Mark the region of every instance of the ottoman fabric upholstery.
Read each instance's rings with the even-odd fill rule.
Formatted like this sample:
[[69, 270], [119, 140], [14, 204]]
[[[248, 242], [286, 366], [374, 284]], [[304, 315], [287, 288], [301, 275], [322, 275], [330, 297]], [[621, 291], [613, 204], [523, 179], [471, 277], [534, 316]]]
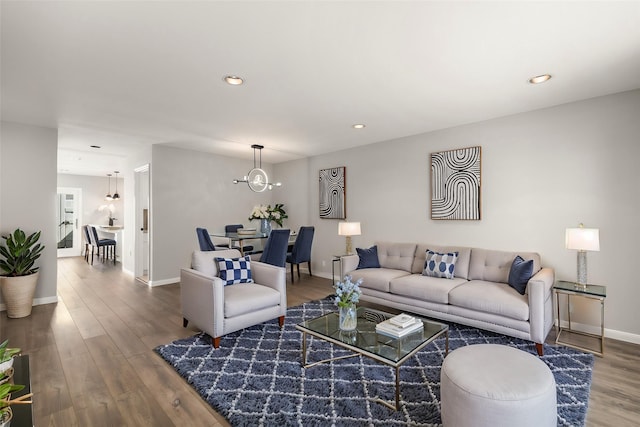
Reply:
[[490, 344], [480, 344], [462, 347], [452, 352], [445, 358], [441, 371], [441, 413], [443, 426], [516, 426], [523, 427], [557, 426], [556, 384], [552, 373], [545, 363], [529, 353], [507, 346]]

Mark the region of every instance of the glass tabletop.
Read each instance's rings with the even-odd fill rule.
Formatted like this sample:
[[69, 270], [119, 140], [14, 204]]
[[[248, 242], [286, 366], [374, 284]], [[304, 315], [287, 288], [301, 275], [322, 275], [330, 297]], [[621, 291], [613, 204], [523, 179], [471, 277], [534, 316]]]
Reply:
[[223, 237], [228, 238], [234, 240], [261, 239], [265, 239], [269, 236], [265, 233], [257, 232], [252, 234], [248, 234], [232, 232], [225, 233], [214, 233], [210, 235], [217, 237]]
[[556, 281], [554, 285], [554, 289], [575, 292], [575, 293], [591, 295], [602, 297], [606, 297], [606, 286], [588, 284], [586, 285], [582, 285], [574, 282], [566, 281]]
[[358, 307], [357, 311], [358, 315], [356, 330], [351, 332], [340, 331], [338, 325], [339, 316], [337, 312], [332, 312], [314, 319], [305, 321], [297, 325], [298, 329], [312, 334], [321, 338], [325, 337], [340, 344], [354, 351], [380, 357], [396, 364], [401, 363], [405, 357], [409, 356], [417, 349], [432, 341], [448, 329], [448, 325], [414, 316], [423, 322], [425, 328], [400, 338], [393, 338], [376, 333], [376, 324], [396, 315], [365, 307]]

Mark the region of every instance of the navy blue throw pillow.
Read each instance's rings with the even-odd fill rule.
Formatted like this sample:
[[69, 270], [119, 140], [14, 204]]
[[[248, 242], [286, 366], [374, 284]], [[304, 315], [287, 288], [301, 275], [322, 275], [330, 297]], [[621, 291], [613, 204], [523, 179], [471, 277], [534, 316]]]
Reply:
[[356, 269], [373, 268], [380, 268], [379, 260], [378, 259], [377, 246], [375, 245], [370, 248], [366, 249], [356, 248], [357, 253], [359, 257], [359, 263]]
[[508, 284], [522, 295], [524, 296], [527, 284], [533, 273], [533, 260], [526, 261], [519, 255], [515, 257], [515, 258], [511, 266], [508, 279]]

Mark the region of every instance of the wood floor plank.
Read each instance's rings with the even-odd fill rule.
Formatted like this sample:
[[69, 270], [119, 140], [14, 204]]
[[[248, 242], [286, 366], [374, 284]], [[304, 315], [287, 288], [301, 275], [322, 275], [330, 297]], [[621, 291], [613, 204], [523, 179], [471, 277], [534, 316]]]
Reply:
[[172, 420], [176, 426], [187, 425], [215, 426], [222, 425], [208, 405], [200, 397], [167, 363], [154, 353], [139, 355], [131, 358], [130, 363], [134, 366], [140, 377], [149, 390], [153, 390], [153, 395], [163, 410]]
[[69, 409], [73, 410], [73, 404], [66, 381], [57, 349], [54, 343], [49, 346], [36, 348], [32, 349], [28, 352], [30, 361], [30, 373], [33, 396], [33, 410], [35, 419], [46, 418], [48, 414], [60, 413], [60, 416], [67, 414]]
[[[95, 260], [93, 266], [79, 257], [58, 259], [58, 290], [61, 297], [59, 303], [33, 307], [32, 316], [21, 319], [8, 319], [5, 312], [0, 313], [0, 339], [9, 338], [12, 346], [22, 347], [23, 352], [30, 355], [32, 388], [35, 394], [33, 407], [35, 426], [99, 426], [103, 425], [132, 426], [227, 426], [228, 422], [211, 408], [184, 379], [153, 351], [154, 347], [197, 333], [195, 329], [182, 327], [179, 284], [149, 288], [121, 271], [120, 266]], [[596, 357], [586, 423], [588, 427], [611, 426], [638, 426], [640, 417], [640, 346], [607, 339], [605, 357]], [[333, 294], [332, 281], [304, 273], [291, 284], [291, 275], [287, 274], [287, 304], [293, 306]], [[546, 342], [553, 343], [555, 336], [552, 332]]]
[[119, 409], [113, 396], [109, 393], [108, 388], [89, 352], [80, 354], [67, 359], [60, 359], [76, 414], [80, 424], [88, 426], [126, 425], [125, 419]]

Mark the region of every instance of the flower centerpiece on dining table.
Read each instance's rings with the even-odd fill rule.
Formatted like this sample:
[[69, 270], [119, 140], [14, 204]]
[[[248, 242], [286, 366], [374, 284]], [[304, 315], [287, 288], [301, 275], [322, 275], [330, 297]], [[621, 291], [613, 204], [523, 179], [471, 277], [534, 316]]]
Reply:
[[354, 283], [351, 276], [347, 275], [342, 282], [338, 282], [334, 287], [336, 293], [334, 303], [339, 307], [339, 329], [343, 331], [352, 331], [356, 329], [357, 325], [357, 315], [356, 304], [359, 300], [361, 293], [360, 285], [362, 284], [362, 279], [359, 279]]
[[260, 231], [265, 234], [269, 234], [271, 230], [271, 221], [275, 222], [278, 226], [282, 227], [284, 218], [285, 219], [289, 217], [284, 209], [284, 204], [277, 203], [273, 206], [269, 205], [258, 205], [254, 206], [248, 219], [251, 221], [255, 219], [259, 220], [261, 224]]

